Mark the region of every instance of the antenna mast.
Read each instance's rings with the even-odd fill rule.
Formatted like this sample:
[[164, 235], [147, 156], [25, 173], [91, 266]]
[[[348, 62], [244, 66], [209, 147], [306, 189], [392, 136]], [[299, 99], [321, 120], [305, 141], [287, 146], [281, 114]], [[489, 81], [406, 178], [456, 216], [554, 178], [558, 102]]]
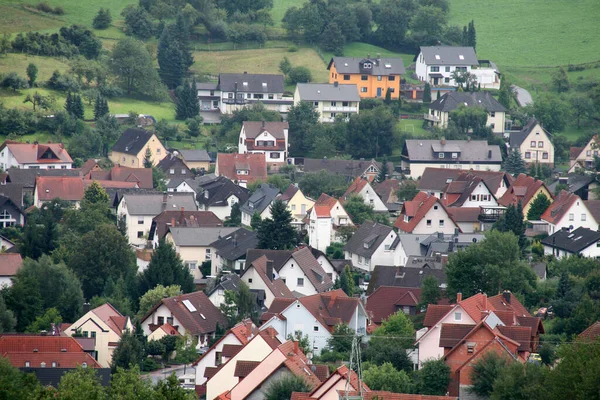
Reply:
[[[361, 354], [359, 338], [357, 335], [354, 335], [352, 341], [352, 347], [350, 355], [350, 359], [348, 367], [348, 375], [347, 377], [344, 391], [345, 391], [343, 399], [346, 400], [363, 399], [362, 372], [361, 358]], [[349, 393], [355, 391], [351, 384], [351, 376], [354, 370], [357, 375], [358, 381], [357, 396], [349, 396]]]

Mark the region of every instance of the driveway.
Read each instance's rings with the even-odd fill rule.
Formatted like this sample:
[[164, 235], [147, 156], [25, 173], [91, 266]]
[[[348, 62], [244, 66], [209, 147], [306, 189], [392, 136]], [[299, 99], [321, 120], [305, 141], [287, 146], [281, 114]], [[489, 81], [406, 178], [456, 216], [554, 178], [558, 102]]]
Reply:
[[513, 90], [515, 91], [517, 103], [518, 103], [520, 107], [523, 107], [534, 102], [533, 101], [531, 94], [525, 89], [515, 85], [512, 85]]

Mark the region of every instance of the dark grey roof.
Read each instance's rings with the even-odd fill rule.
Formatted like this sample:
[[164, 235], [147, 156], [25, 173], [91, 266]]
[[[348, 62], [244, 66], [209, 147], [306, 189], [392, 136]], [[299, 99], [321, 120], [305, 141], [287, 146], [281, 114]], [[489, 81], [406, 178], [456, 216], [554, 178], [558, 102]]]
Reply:
[[[193, 173], [181, 159], [172, 154], [168, 154], [155, 166], [162, 170], [165, 174], [167, 179], [192, 177]], [[172, 168], [173, 170], [173, 174], [169, 173]], [[186, 173], [182, 173], [183, 170]]]
[[[249, 74], [245, 73], [241, 74], [229, 74], [223, 73], [219, 75], [219, 89], [224, 92], [234, 92], [271, 93], [284, 93], [284, 79], [283, 75], [267, 74]], [[247, 83], [245, 86], [243, 82]]]
[[263, 183], [256, 190], [241, 207], [241, 211], [251, 215], [255, 212], [262, 213], [280, 193], [279, 189], [268, 184]]
[[[499, 145], [490, 145], [487, 141], [469, 140], [447, 140], [445, 145], [441, 144], [440, 140], [428, 140], [417, 139], [413, 140], [406, 140], [402, 156], [407, 157], [410, 162], [420, 162], [435, 161], [439, 162], [439, 158], [437, 153], [442, 151], [447, 152], [459, 152], [458, 157], [453, 159], [449, 155], [445, 157], [446, 162], [459, 162], [463, 163], [467, 162], [476, 163], [502, 163], [502, 157]], [[489, 156], [491, 151], [491, 158]]]
[[266, 121], [243, 121], [243, 127], [246, 137], [254, 139], [258, 137], [262, 133], [266, 131], [272, 135], [276, 139], [285, 139], [286, 137], [285, 131], [289, 129], [289, 125], [288, 122]]
[[35, 185], [35, 180], [37, 176], [80, 176], [81, 172], [80, 169], [31, 169], [9, 168], [6, 172], [8, 173], [10, 182], [13, 183], [20, 184], [25, 188], [33, 188]]
[[[509, 143], [511, 148], [519, 147], [532, 131], [539, 123], [535, 118], [531, 118], [528, 122], [520, 131], [514, 132], [510, 132]], [[550, 137], [550, 133], [545, 130], [543, 131]]]
[[23, 208], [23, 184], [17, 183], [8, 183], [4, 184], [0, 184], [0, 195], [3, 195], [9, 198], [13, 203], [19, 207]]
[[207, 207], [218, 207], [227, 205], [227, 199], [232, 195], [237, 196], [239, 204], [244, 204], [247, 200], [249, 196], [249, 190], [245, 188], [240, 187], [224, 176], [220, 176], [213, 179], [198, 184], [200, 189], [196, 198], [199, 203]]
[[[363, 74], [380, 75], [384, 76], [391, 75], [400, 75], [406, 73], [402, 58], [367, 58], [345, 57], [335, 57], [330, 61], [328, 69], [332, 68], [330, 64], [334, 63], [336, 70], [339, 74], [356, 74], [360, 73]], [[360, 67], [366, 62], [372, 64], [372, 68], [366, 69]]]
[[339, 273], [341, 273], [345, 268], [345, 266], [349, 266], [349, 267], [352, 271], [353, 267], [353, 264], [351, 259], [332, 259], [330, 261], [335, 270]]
[[449, 92], [437, 99], [429, 105], [429, 108], [435, 110], [443, 112], [450, 112], [455, 110], [461, 106], [474, 107], [480, 107], [484, 109], [488, 112], [507, 112], [506, 108], [500, 103], [487, 91], [482, 91], [478, 92]]
[[547, 275], [547, 264], [543, 262], [539, 262], [537, 263], [536, 263], [531, 266], [534, 271], [538, 277], [538, 278], [542, 279], [546, 279]]
[[128, 128], [123, 132], [121, 136], [112, 148], [112, 151], [114, 151], [133, 155], [137, 155], [144, 147], [154, 134], [153, 132], [149, 132], [145, 130], [141, 129], [133, 128]]
[[[316, 159], [304, 158], [303, 161], [302, 168], [303, 172], [307, 173], [318, 172], [322, 170], [326, 170], [330, 172], [354, 178], [363, 175], [370, 166], [373, 165], [379, 170], [382, 164], [374, 160], [350, 160], [330, 159], [326, 158], [320, 159]], [[391, 163], [387, 164], [392, 168]]]
[[407, 256], [415, 256], [428, 257], [435, 253], [448, 254], [467, 247], [472, 244], [482, 240], [486, 237], [480, 233], [464, 234], [460, 233], [456, 235], [444, 234], [423, 235], [425, 234], [399, 234], [398, 237], [404, 251]]
[[131, 215], [150, 215], [155, 216], [164, 211], [171, 210], [179, 210], [183, 208], [187, 211], [196, 211], [197, 208], [193, 193], [177, 192], [169, 192], [166, 196], [166, 200], [164, 194], [152, 194], [131, 192], [123, 195], [122, 201], [126, 202], [128, 213]]
[[250, 265], [250, 264], [264, 255], [268, 258], [266, 259], [273, 261], [273, 266], [274, 270], [279, 271], [287, 261], [291, 257], [293, 252], [290, 250], [278, 250], [256, 249], [248, 249], [246, 256], [246, 265]]
[[378, 249], [381, 244], [393, 230], [392, 227], [370, 221], [365, 221], [360, 227], [352, 236], [348, 241], [344, 247], [344, 250], [357, 255], [370, 258], [374, 252]]
[[436, 46], [422, 46], [420, 49], [424, 59], [425, 64], [430, 65], [465, 66], [479, 65], [476, 54], [473, 47]]
[[372, 273], [367, 290], [367, 295], [372, 294], [379, 286], [391, 286], [413, 288], [420, 288], [424, 279], [429, 276], [435, 277], [440, 285], [446, 284], [446, 279], [445, 270], [440, 270], [425, 268], [425, 269], [377, 265], [376, 265]]
[[[566, 183], [568, 187], [567, 191], [574, 193], [588, 186], [595, 181], [594, 177], [592, 175], [576, 174], [568, 174], [566, 178]], [[555, 193], [557, 185], [560, 183], [565, 183], [563, 179], [558, 179], [547, 186], [551, 193]]]
[[552, 247], [569, 252], [569, 253], [576, 254], [593, 244], [600, 241], [600, 232], [591, 230], [591, 229], [581, 227], [572, 231], [560, 230], [540, 241], [543, 245]]
[[248, 250], [256, 248], [258, 244], [257, 232], [243, 228], [239, 228], [231, 233], [212, 243], [211, 246], [216, 249], [216, 254], [225, 259], [232, 261], [244, 258]]
[[196, 83], [196, 88], [199, 90], [217, 90], [218, 86], [218, 83], [212, 82], [200, 82]]
[[407, 268], [416, 268], [420, 269], [427, 268], [439, 270], [443, 269], [443, 265], [441, 257], [424, 257], [412, 255], [408, 257], [405, 266]]
[[23, 214], [23, 209], [21, 205], [17, 203], [16, 203], [11, 199], [8, 197], [1, 194], [0, 195], [0, 210], [6, 210], [10, 215], [11, 213], [12, 217], [18, 220], [21, 217], [14, 214], [16, 212], [20, 214]]
[[195, 162], [210, 162], [211, 158], [207, 151], [203, 149], [197, 150], [178, 150], [181, 155], [185, 161]]
[[202, 246], [206, 247], [224, 236], [228, 235], [239, 229], [236, 227], [172, 227], [168, 229], [176, 246]]
[[338, 84], [304, 83], [298, 83], [297, 87], [301, 101], [343, 101], [360, 102], [360, 96], [358, 90], [357, 85], [353, 84]]

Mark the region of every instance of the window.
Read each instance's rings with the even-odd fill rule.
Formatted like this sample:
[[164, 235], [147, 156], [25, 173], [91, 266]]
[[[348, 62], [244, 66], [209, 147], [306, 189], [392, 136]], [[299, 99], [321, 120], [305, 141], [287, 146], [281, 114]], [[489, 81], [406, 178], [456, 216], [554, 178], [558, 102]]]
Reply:
[[494, 130], [495, 128], [495, 124], [493, 123], [491, 124], [490, 125], [490, 129]]
[[377, 81], [382, 81], [382, 76], [377, 76]]
[[157, 148], [156, 151], [157, 154], [161, 154], [161, 149], [159, 148]]
[[137, 238], [143, 238], [144, 234], [143, 231], [138, 231], [137, 234]]
[[296, 210], [296, 205], [294, 204], [291, 205], [291, 210], [294, 211]]
[[302, 287], [304, 286], [304, 278], [297, 278], [297, 286]]
[[164, 317], [161, 316], [157, 318], [157, 324], [160, 326], [164, 325]]
[[538, 148], [543, 148], [544, 146], [544, 145], [543, 141], [538, 141]]
[[143, 217], [139, 217], [138, 220], [138, 225], [143, 224], [144, 224], [144, 219]]
[[210, 96], [214, 96], [215, 95], [215, 91], [213, 90], [210, 91]]
[[531, 157], [531, 153], [529, 152], [525, 152], [524, 157], [526, 159], [530, 159]]
[[361, 256], [359, 256], [358, 259], [359, 264], [363, 264], [363, 262], [364, 258]]
[[207, 260], [211, 260], [211, 249], [206, 249], [205, 254], [205, 259]]
[[598, 156], [598, 151], [596, 150], [593, 151], [594, 156]]
[[456, 321], [460, 321], [462, 318], [462, 313], [460, 312], [455, 312], [454, 315], [454, 320]]
[[347, 75], [343, 75], [343, 80], [345, 81], [349, 81], [350, 79], [350, 75], [346, 74]]
[[249, 282], [251, 285], [252, 281], [252, 278], [249, 278], [248, 280], [248, 284]]
[[228, 97], [229, 99], [233, 99], [233, 93], [228, 93]]
[[[434, 210], [438, 210], [438, 206], [436, 205], [432, 208], [434, 208]], [[441, 195], [440, 193], [440, 197], [441, 199]]]
[[30, 362], [28, 361], [25, 362], [25, 367], [28, 367], [26, 368], [30, 367]]
[[91, 338], [96, 338], [96, 331], [91, 331]]
[[456, 67], [456, 71], [462, 72], [466, 72], [467, 71], [467, 67]]
[[271, 152], [270, 154], [270, 158], [273, 159], [279, 159], [281, 157], [280, 153], [276, 152]]
[[313, 330], [314, 332], [318, 332], [319, 331], [319, 327], [317, 326], [313, 326]]
[[530, 147], [535, 148], [536, 146], [536, 141], [531, 141], [530, 146]]
[[587, 157], [591, 156], [591, 150], [587, 150], [586, 152], [586, 156], [589, 156]]
[[388, 81], [395, 81], [395, 76], [388, 76]]
[[451, 78], [448, 77], [444, 78], [444, 82], [447, 83], [451, 82], [450, 81], [450, 79]]
[[431, 68], [431, 72], [439, 72], [439, 66], [432, 66]]
[[586, 214], [581, 214], [581, 221], [586, 221]]
[[185, 175], [186, 174], [186, 170], [184, 169], [182, 169], [181, 172], [182, 175]]
[[85, 362], [84, 362], [80, 365], [84, 368], [88, 367], [87, 366], [87, 363]]
[[458, 157], [458, 153], [452, 153], [452, 158], [455, 159]]
[[54, 361], [51, 363], [52, 367], [52, 368], [56, 368], [57, 367], [57, 363]]
[[337, 102], [335, 101], [331, 101], [331, 106], [333, 107], [337, 106]]
[[475, 343], [471, 342], [469, 342], [465, 345], [467, 345], [467, 353], [472, 353], [470, 354], [474, 353], [474, 351]]
[[384, 250], [386, 251], [389, 251], [391, 247], [389, 244], [387, 244], [384, 246]]
[[546, 152], [544, 152], [543, 155], [543, 159], [547, 159], [549, 158], [549, 154]]
[[86, 337], [87, 339], [88, 335], [88, 331], [83, 331], [82, 333], [83, 337]]
[[347, 101], [343, 101], [342, 104], [343, 107], [347, 107], [349, 106], [349, 102]]
[[42, 368], [46, 368], [46, 363], [45, 362], [41, 362], [40, 367]]
[[274, 99], [274, 95], [272, 94], [268, 94], [268, 98], [269, 100], [273, 100]]
[[573, 213], [569, 213], [569, 221], [574, 221], [574, 215]]
[[367, 91], [367, 87], [361, 87], [361, 93], [366, 93]]
[[264, 98], [263, 94], [254, 94], [254, 99], [262, 99]]
[[450, 72], [450, 67], [448, 66], [445, 67], [445, 72]]
[[389, 89], [390, 93], [394, 93], [395, 92], [395, 88], [391, 87], [389, 87]]
[[443, 220], [439, 220], [439, 227], [444, 227], [445, 221], [446, 220], [441, 219]]
[[366, 81], [368, 80], [368, 76], [366, 75], [361, 75], [361, 79], [362, 81]]
[[314, 107], [318, 107], [319, 106], [319, 102], [314, 101], [316, 102], [312, 103], [314, 104]]
[[445, 154], [443, 153], [438, 153], [438, 157], [441, 159], [445, 158]]
[[370, 63], [364, 63], [363, 66], [364, 69], [370, 69], [372, 68], [372, 64]]
[[491, 118], [495, 117], [495, 112], [493, 111], [491, 112], [490, 113], [490, 117], [493, 117]]
[[432, 220], [427, 220], [426, 223], [427, 226], [430, 227], [431, 227], [432, 223]]

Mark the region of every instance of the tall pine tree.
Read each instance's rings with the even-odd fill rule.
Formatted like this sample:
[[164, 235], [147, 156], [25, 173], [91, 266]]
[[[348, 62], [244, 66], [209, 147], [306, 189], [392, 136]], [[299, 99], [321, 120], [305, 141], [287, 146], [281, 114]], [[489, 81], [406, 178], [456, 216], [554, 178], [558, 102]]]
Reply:
[[431, 92], [431, 87], [429, 83], [427, 81], [424, 86], [423, 97], [423, 103], [429, 103], [432, 101]]
[[109, 109], [107, 100], [102, 96], [103, 95], [98, 94], [95, 101], [94, 108], [94, 119], [97, 120], [104, 116], [109, 114]]
[[258, 229], [257, 235], [259, 241], [258, 248], [263, 249], [281, 250], [294, 248], [297, 244], [297, 237], [296, 230], [291, 226], [292, 217], [290, 212], [285, 204], [280, 200], [275, 200], [271, 207], [271, 218], [263, 220]]
[[476, 47], [476, 31], [474, 21], [473, 19], [469, 24], [468, 29], [468, 46], [472, 46], [475, 51]]
[[154, 251], [149, 265], [139, 277], [139, 293], [145, 293], [160, 284], [164, 286], [179, 285], [184, 293], [192, 292], [195, 289], [192, 276], [171, 244], [162, 240]]
[[524, 161], [518, 148], [515, 148], [511, 151], [509, 151], [508, 155], [504, 162], [504, 170], [509, 173], [513, 175], [517, 175], [526, 171], [526, 166]]
[[181, 85], [189, 67], [193, 64], [193, 58], [189, 48], [189, 31], [183, 18], [179, 16], [177, 24], [170, 24], [164, 28], [160, 38], [157, 53], [157, 59], [159, 66], [159, 75], [164, 83], [171, 89], [176, 88]]
[[176, 119], [180, 120], [184, 120], [198, 116], [200, 112], [200, 107], [197, 95], [196, 84], [195, 78], [191, 82], [187, 81], [182, 85], [178, 87], [176, 91], [177, 102], [176, 107]]

